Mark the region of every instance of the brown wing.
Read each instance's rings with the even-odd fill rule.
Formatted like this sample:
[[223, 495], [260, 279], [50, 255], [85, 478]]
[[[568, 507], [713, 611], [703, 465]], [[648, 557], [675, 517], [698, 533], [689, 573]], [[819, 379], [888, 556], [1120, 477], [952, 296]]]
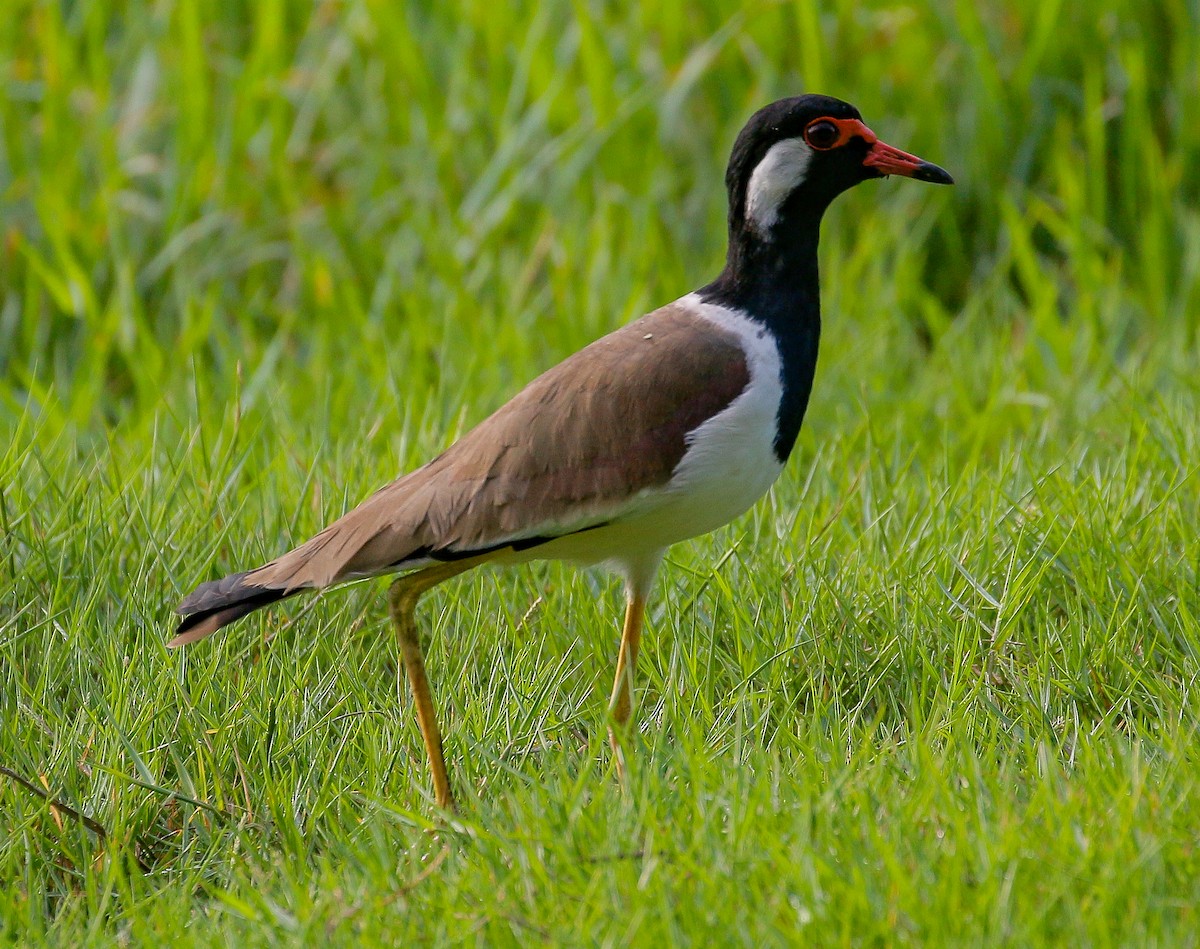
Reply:
[[744, 352], [737, 338], [679, 304], [669, 305], [591, 344], [541, 376], [433, 461], [385, 486], [310, 541], [245, 577], [247, 585], [278, 589], [319, 588], [344, 579], [387, 571], [430, 557], [459, 557], [521, 541], [550, 539], [617, 516], [633, 494], [666, 483], [686, 450], [686, 434], [731, 403], [748, 385], [749, 373]]

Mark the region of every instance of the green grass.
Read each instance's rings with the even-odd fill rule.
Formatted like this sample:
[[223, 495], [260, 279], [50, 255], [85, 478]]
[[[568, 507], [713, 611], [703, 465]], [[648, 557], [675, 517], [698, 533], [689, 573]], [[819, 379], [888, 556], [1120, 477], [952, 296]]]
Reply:
[[[778, 3], [536, 4], [521, 12], [499, 3], [12, 3], [0, 27], [0, 766], [96, 821], [103, 837], [13, 779], [0, 776], [0, 937], [28, 943], [412, 943], [1196, 944], [1200, 898], [1200, 489], [1200, 10], [1186, 1], [1062, 3]], [[433, 593], [422, 611], [462, 819], [440, 825], [378, 583], [290, 602], [181, 653], [166, 652], [173, 605], [198, 581], [270, 558], [446, 444], [534, 375], [601, 333], [712, 278], [723, 255], [723, 164], [735, 131], [758, 104], [805, 88], [849, 97], [884, 138], [950, 168], [960, 184], [868, 183], [840, 201], [826, 223], [822, 256], [826, 328], [814, 399], [792, 463], [768, 499], [735, 525], [672, 551], [650, 611], [630, 793], [619, 792], [603, 733], [622, 595], [613, 580], [555, 565], [473, 574]]]

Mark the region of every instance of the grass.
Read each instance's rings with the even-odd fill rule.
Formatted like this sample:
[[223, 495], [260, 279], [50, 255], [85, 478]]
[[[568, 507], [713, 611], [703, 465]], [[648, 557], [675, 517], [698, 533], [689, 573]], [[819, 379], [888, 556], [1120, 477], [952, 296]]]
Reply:
[[[0, 777], [0, 935], [20, 943], [411, 943], [1195, 944], [1200, 893], [1197, 684], [1200, 680], [1200, 386], [1195, 372], [1200, 301], [1200, 33], [1194, 4], [1106, 1], [1082, 24], [1069, 4], [661, 3], [640, 6], [338, 3], [14, 3], [0, 22], [0, 763], [20, 780]], [[473, 575], [435, 592], [423, 611], [462, 819], [439, 825], [378, 583], [284, 605], [183, 653], [165, 651], [173, 604], [199, 580], [269, 558], [446, 444], [536, 373], [612, 327], [711, 278], [723, 253], [722, 165], [736, 129], [755, 106], [802, 88], [849, 97], [885, 138], [948, 167], [960, 181], [951, 191], [901, 181], [865, 185], [841, 201], [826, 224], [822, 255], [826, 330], [814, 399], [793, 462], [768, 499], [735, 525], [672, 551], [651, 610], [630, 793], [619, 793], [602, 733], [621, 593], [609, 578], [553, 565]]]

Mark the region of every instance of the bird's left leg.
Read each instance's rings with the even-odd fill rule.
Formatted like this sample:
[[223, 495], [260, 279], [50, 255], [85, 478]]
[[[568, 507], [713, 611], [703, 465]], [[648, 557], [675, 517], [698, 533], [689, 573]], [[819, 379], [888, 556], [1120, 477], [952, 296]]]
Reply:
[[610, 701], [610, 713], [615, 725], [622, 728], [627, 725], [631, 716], [633, 692], [637, 659], [644, 622], [645, 597], [632, 593], [628, 598], [612, 693]]
[[657, 556], [653, 562], [631, 577], [627, 586], [627, 604], [612, 693], [609, 708], [610, 717], [609, 736], [619, 779], [623, 786], [626, 782], [626, 765], [622, 746], [632, 715], [636, 665], [644, 623], [646, 600], [658, 563]]

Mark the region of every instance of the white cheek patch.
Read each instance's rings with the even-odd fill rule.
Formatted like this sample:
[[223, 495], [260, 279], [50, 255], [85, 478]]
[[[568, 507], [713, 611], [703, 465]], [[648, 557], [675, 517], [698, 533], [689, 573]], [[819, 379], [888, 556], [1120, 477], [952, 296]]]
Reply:
[[800, 137], [780, 141], [774, 144], [754, 169], [749, 182], [746, 200], [746, 216], [754, 229], [762, 236], [769, 239], [771, 228], [778, 219], [780, 208], [790, 193], [804, 181], [812, 156], [812, 150]]

